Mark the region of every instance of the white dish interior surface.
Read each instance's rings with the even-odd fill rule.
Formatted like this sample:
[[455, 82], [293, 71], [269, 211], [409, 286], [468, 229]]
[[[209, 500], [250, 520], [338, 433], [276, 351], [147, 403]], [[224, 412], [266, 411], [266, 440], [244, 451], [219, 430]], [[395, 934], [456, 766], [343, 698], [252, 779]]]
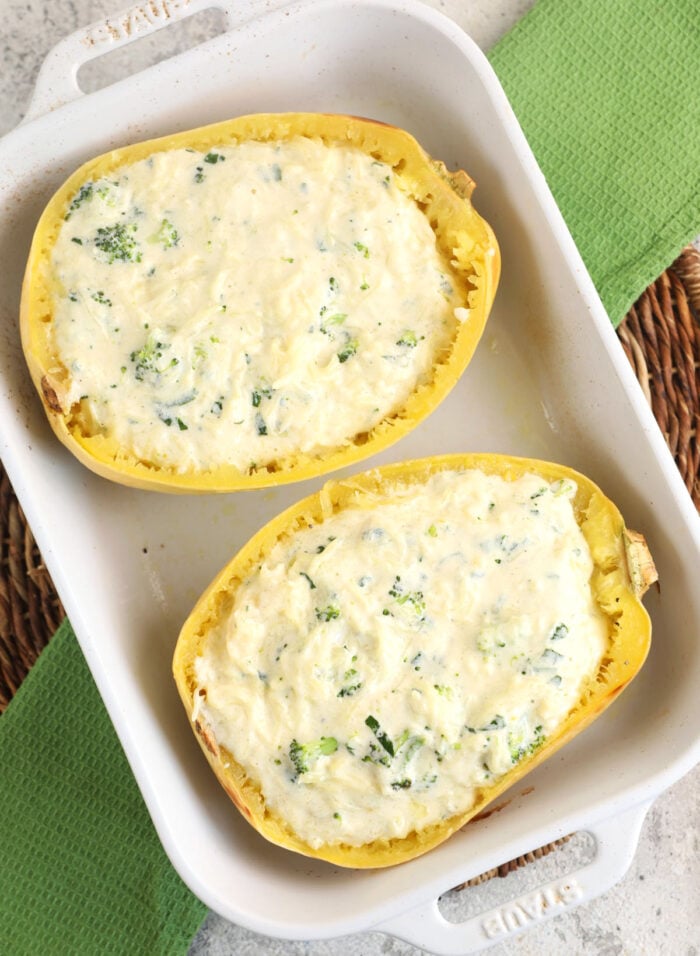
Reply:
[[[556, 207], [485, 58], [457, 27], [431, 10], [411, 4], [341, 2], [297, 6], [268, 16], [19, 127], [0, 144], [0, 260], [4, 264], [0, 295], [0, 410], [3, 422], [0, 452], [60, 594], [169, 856], [187, 883], [203, 901], [229, 919], [263, 933], [291, 938], [327, 937], [370, 928], [487, 869], [576, 829], [584, 829], [658, 794], [700, 759], [698, 517]], [[470, 825], [436, 850], [406, 865], [379, 871], [347, 871], [298, 856], [265, 843], [240, 816], [204, 762], [171, 679], [171, 657], [180, 627], [203, 588], [252, 533], [281, 509], [320, 486], [322, 478], [271, 490], [216, 496], [173, 496], [130, 490], [91, 475], [54, 439], [23, 363], [17, 325], [21, 280], [35, 221], [55, 188], [81, 162], [112, 147], [249, 112], [292, 110], [344, 112], [376, 118], [409, 129], [432, 155], [468, 171], [476, 179], [475, 205], [496, 230], [504, 266], [497, 300], [476, 357], [448, 399], [414, 433], [353, 471], [384, 462], [454, 451], [488, 451], [552, 459], [585, 471], [619, 505], [629, 526], [645, 533], [658, 566], [662, 586], [645, 597], [654, 625], [652, 652], [639, 678], [591, 728], [513, 789], [502, 812]]]

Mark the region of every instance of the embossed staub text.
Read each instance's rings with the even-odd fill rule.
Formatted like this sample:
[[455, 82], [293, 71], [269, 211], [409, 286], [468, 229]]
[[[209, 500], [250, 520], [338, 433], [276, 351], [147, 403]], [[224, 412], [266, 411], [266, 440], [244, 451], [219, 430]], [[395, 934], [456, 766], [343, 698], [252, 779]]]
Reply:
[[583, 895], [582, 887], [573, 877], [564, 881], [553, 883], [531, 894], [523, 896], [497, 909], [492, 910], [481, 918], [481, 928], [486, 938], [495, 939], [517, 931], [550, 915], [557, 909], [562, 909], [579, 901]]

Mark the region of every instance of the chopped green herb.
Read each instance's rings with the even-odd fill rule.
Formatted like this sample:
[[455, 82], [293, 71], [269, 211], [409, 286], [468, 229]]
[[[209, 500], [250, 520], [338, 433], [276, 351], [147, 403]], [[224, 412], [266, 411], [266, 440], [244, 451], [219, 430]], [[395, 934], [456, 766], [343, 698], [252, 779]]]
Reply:
[[391, 757], [395, 757], [395, 751], [393, 743], [386, 733], [382, 730], [379, 723], [375, 717], [369, 714], [365, 721], [366, 726], [372, 731], [378, 741], [384, 749]]
[[225, 161], [226, 157], [219, 153], [211, 151], [204, 156], [204, 162], [211, 164], [216, 164]]
[[[327, 545], [318, 545], [316, 549], [316, 553], [319, 554], [323, 552], [326, 549]], [[335, 540], [335, 536], [329, 536], [328, 539], [328, 543], [330, 543]]]
[[306, 579], [309, 585], [310, 589], [316, 589], [316, 586], [314, 582], [310, 576], [305, 572], [301, 570], [300, 575]]
[[554, 629], [549, 639], [552, 640], [559, 640], [565, 638], [569, 632], [568, 626], [564, 623], [559, 623]]
[[506, 725], [505, 719], [500, 715], [496, 714], [488, 724], [480, 727], [473, 727], [465, 724], [465, 729], [470, 733], [485, 733], [496, 730], [503, 729]]
[[369, 258], [370, 254], [367, 246], [358, 241], [354, 243], [354, 248], [359, 252], [361, 252], [364, 258]]
[[361, 689], [363, 685], [362, 682], [355, 683], [355, 684], [343, 686], [339, 692], [338, 691], [337, 697], [342, 698], [354, 695], [357, 691]]

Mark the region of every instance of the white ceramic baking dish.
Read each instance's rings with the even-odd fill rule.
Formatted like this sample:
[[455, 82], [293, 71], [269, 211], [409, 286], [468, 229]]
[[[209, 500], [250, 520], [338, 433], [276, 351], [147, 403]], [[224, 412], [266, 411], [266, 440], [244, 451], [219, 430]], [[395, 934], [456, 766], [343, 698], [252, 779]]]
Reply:
[[[271, 11], [272, 3], [225, 0], [152, 0], [65, 39], [47, 58], [25, 123], [0, 142], [0, 322], [0, 453], [76, 631], [166, 851], [191, 890], [219, 914], [261, 933], [291, 939], [323, 938], [372, 929], [386, 931], [439, 954], [473, 952], [607, 889], [623, 875], [633, 855], [641, 822], [651, 800], [700, 760], [700, 591], [697, 587], [700, 522], [566, 228], [492, 71], [481, 52], [451, 21], [409, 0], [323, 0]], [[444, 405], [412, 434], [373, 461], [380, 462], [447, 451], [494, 451], [555, 459], [585, 471], [620, 505], [630, 526], [645, 532], [659, 568], [662, 587], [646, 596], [654, 627], [653, 651], [638, 680], [595, 725], [515, 788], [501, 812], [468, 826], [441, 847], [416, 861], [385, 871], [351, 872], [292, 855], [263, 841], [235, 811], [201, 756], [170, 678], [171, 656], [179, 628], [203, 586], [254, 530], [289, 503], [318, 486], [318, 480], [275, 490], [224, 496], [173, 497], [124, 489], [86, 472], [52, 437], [22, 360], [17, 324], [21, 277], [33, 227], [52, 190], [82, 161], [114, 146], [246, 112], [321, 109], [366, 115], [406, 127], [436, 156], [467, 169], [477, 182], [476, 204], [500, 237], [504, 273], [492, 317], [476, 358]], [[486, 870], [576, 829], [594, 833], [597, 849], [590, 865], [535, 893], [458, 925], [447, 923], [436, 907], [439, 893]], [[80, 93], [77, 69], [93, 57], [206, 6], [223, 10], [228, 30], [209, 42], [88, 96]]]

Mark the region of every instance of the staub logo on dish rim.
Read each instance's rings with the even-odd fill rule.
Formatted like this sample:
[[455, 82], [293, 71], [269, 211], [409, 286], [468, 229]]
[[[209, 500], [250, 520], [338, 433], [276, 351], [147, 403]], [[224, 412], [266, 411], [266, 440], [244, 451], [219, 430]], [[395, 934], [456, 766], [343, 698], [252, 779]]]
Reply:
[[578, 902], [584, 897], [583, 889], [576, 879], [570, 877], [566, 881], [553, 883], [486, 914], [481, 919], [481, 928], [487, 939], [495, 939], [521, 930], [533, 923], [550, 916], [555, 908], [565, 908]]
[[84, 41], [90, 47], [100, 44], [129, 39], [145, 31], [149, 31], [166, 24], [173, 18], [180, 17], [190, 4], [190, 0], [147, 0], [129, 10], [119, 19], [109, 18], [91, 31]]

